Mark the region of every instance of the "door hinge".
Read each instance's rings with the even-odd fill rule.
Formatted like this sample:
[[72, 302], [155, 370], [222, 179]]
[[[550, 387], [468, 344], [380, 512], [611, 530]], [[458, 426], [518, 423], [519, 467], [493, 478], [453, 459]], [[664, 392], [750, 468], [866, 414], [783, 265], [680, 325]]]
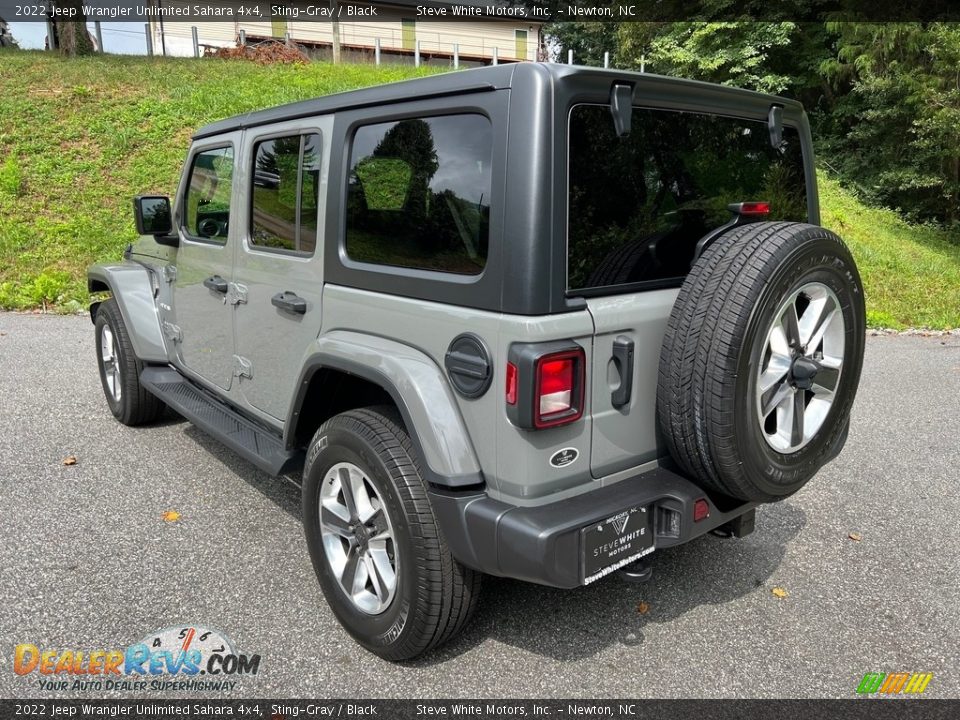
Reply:
[[226, 297], [226, 302], [232, 305], [237, 305], [243, 303], [247, 303], [247, 286], [237, 283], [230, 282], [228, 286], [228, 291]]
[[252, 380], [252, 362], [248, 359], [238, 355], [233, 355], [234, 365], [234, 375], [240, 378], [245, 377]]
[[176, 279], [177, 275], [177, 268], [173, 265], [165, 265], [163, 268], [163, 276], [165, 280], [169, 283], [173, 283]]
[[163, 321], [162, 325], [164, 333], [172, 342], [182, 342], [182, 332], [180, 327], [167, 321]]

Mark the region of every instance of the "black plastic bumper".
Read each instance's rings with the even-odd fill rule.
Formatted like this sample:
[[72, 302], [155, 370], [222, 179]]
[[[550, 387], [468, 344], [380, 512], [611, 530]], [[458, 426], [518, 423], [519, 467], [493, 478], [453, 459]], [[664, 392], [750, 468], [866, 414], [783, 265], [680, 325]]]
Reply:
[[[735, 519], [756, 507], [754, 502], [721, 509], [703, 490], [681, 475], [664, 468], [658, 468], [641, 475], [561, 501], [534, 507], [515, 506], [490, 498], [485, 492], [461, 493], [432, 488], [430, 494], [437, 519], [454, 556], [464, 565], [489, 574], [570, 589], [583, 584], [581, 529], [636, 506], [647, 506], [657, 549], [687, 542]], [[709, 517], [694, 523], [694, 503], [704, 498], [709, 506]]]

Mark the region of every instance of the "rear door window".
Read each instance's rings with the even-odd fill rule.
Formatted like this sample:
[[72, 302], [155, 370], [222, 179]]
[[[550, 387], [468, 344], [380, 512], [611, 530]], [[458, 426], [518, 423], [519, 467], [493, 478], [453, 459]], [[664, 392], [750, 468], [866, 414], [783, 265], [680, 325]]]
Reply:
[[689, 271], [698, 239], [732, 219], [727, 205], [738, 202], [769, 201], [771, 220], [806, 221], [808, 216], [803, 160], [799, 132], [784, 126], [784, 144], [779, 150], [771, 147], [766, 122], [664, 110], [633, 108], [632, 131], [626, 138], [617, 137], [608, 105], [579, 105], [572, 108], [569, 125], [568, 289], [573, 290], [621, 291], [639, 283], [661, 286], [680, 282]]
[[316, 248], [318, 198], [321, 142], [318, 134], [282, 136], [256, 143], [254, 156], [250, 245], [263, 250], [279, 250], [313, 255]]

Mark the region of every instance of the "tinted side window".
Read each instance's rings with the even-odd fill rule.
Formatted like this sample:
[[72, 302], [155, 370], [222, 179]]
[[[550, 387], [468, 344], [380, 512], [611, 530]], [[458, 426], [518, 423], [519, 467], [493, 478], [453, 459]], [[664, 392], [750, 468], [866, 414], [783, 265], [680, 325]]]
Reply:
[[250, 244], [261, 249], [279, 249], [311, 254], [315, 252], [321, 142], [318, 134], [273, 138], [255, 144]]
[[492, 131], [490, 121], [482, 115], [467, 114], [409, 119], [360, 127], [354, 136], [348, 185], [346, 232], [346, 253], [351, 259], [369, 263], [465, 274], [479, 274], [485, 265], [488, 245], [491, 177]]
[[569, 169], [568, 285], [570, 289], [601, 288], [638, 282], [680, 279], [689, 271], [698, 239], [731, 219], [727, 204], [746, 201], [770, 201], [770, 220], [807, 221], [807, 202], [800, 135], [793, 128], [784, 128], [785, 146], [779, 151], [771, 147], [766, 123], [718, 116], [634, 108], [630, 136], [617, 138], [608, 106], [574, 106], [570, 118]]
[[184, 228], [189, 235], [222, 244], [226, 242], [229, 226], [231, 195], [234, 162], [232, 146], [202, 151], [194, 156], [186, 194], [186, 208], [184, 218]]

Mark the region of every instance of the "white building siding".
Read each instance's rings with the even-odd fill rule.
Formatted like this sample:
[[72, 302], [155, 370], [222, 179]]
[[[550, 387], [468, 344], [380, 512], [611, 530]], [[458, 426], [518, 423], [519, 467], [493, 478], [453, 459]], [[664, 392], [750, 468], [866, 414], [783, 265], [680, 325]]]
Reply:
[[[237, 22], [232, 20], [195, 22], [185, 21], [152, 19], [151, 30], [155, 55], [164, 52], [169, 56], [193, 56], [192, 26], [198, 27], [198, 37], [200, 45], [223, 46], [231, 46], [235, 44], [237, 36]], [[165, 0], [163, 7], [185, 7], [193, 4], [185, 0]]]
[[[373, 49], [378, 38], [384, 51], [413, 51], [415, 42], [419, 40], [421, 52], [425, 54], [450, 56], [457, 44], [461, 57], [490, 60], [495, 47], [500, 60], [536, 60], [540, 25], [522, 21], [450, 21], [417, 19], [415, 7], [405, 10], [377, 6], [377, 19], [368, 21], [340, 20], [339, 27], [341, 44], [347, 47]], [[241, 29], [251, 38], [281, 37], [288, 31], [294, 41], [327, 45], [333, 42], [333, 25], [329, 22], [307, 22], [278, 18], [276, 23], [270, 20], [191, 23], [165, 20], [163, 24], [167, 55], [192, 55], [191, 25], [197, 25], [200, 45], [228, 46], [235, 42]], [[155, 52], [160, 53], [160, 23], [154, 19], [153, 28]], [[187, 0], [166, 0], [165, 5], [188, 5]], [[348, 4], [343, 4], [342, 18], [349, 18]]]

